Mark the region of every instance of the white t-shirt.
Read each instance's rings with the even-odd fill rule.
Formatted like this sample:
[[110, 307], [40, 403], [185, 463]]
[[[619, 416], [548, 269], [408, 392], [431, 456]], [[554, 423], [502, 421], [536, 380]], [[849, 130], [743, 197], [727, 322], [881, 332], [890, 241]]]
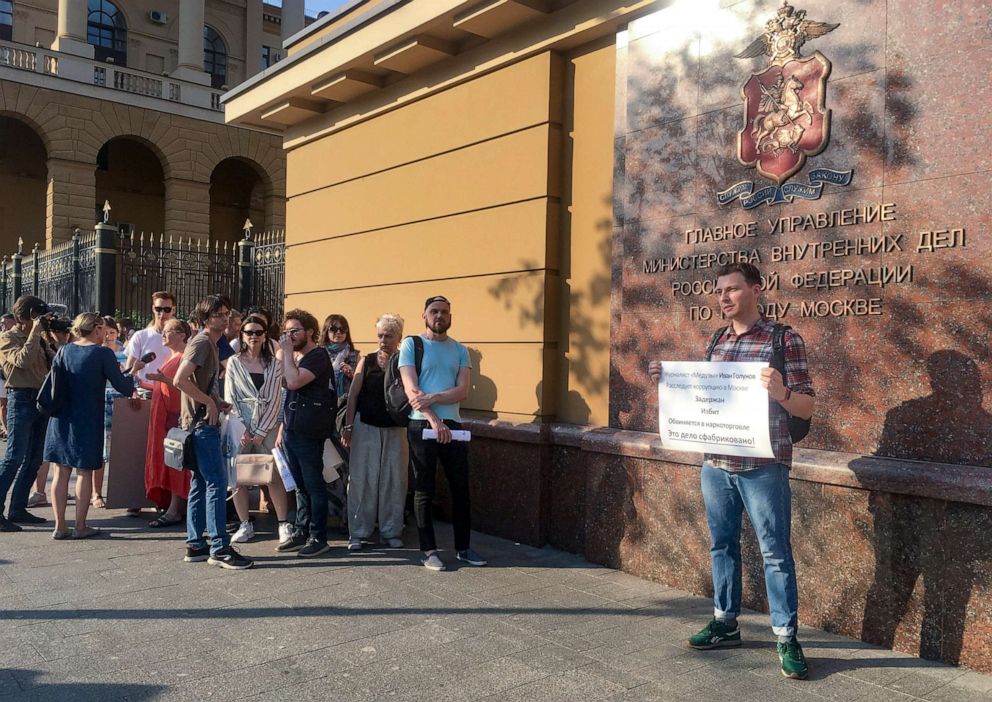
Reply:
[[135, 333], [128, 343], [127, 348], [128, 357], [137, 360], [149, 352], [154, 352], [156, 356], [155, 360], [148, 364], [140, 371], [135, 374], [138, 379], [147, 382], [146, 375], [158, 371], [161, 366], [170, 355], [171, 351], [164, 344], [162, 333], [157, 331], [152, 326], [140, 330]]

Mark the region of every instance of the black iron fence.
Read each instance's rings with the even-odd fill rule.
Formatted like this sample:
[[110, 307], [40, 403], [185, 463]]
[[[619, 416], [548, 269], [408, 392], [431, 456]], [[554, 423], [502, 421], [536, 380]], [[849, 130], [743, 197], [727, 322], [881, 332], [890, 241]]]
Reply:
[[279, 318], [283, 313], [285, 248], [284, 231], [274, 231], [255, 236], [250, 231], [235, 245], [155, 235], [120, 234], [112, 225], [98, 224], [94, 233], [76, 233], [71, 240], [42, 251], [37, 243], [29, 254], [23, 254], [23, 242], [18, 243], [18, 252], [0, 261], [0, 309], [9, 311], [14, 300], [22, 294], [33, 294], [49, 302], [66, 305], [72, 315], [89, 309], [130, 318], [140, 325], [149, 319], [151, 294], [162, 289], [176, 293], [179, 314], [187, 315], [199, 299], [209, 294], [226, 294], [240, 309], [253, 304], [267, 306]]

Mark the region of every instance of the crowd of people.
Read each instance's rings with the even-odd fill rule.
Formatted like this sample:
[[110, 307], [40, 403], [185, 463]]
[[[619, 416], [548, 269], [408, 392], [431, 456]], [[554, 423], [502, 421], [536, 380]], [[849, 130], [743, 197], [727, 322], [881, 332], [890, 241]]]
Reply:
[[[480, 567], [487, 562], [471, 548], [467, 442], [452, 439], [461, 432], [459, 405], [467, 397], [471, 373], [467, 349], [446, 334], [451, 324], [451, 302], [439, 295], [424, 302], [424, 333], [403, 339], [404, 320], [397, 314], [383, 314], [376, 322], [377, 349], [363, 356], [355, 346], [346, 316], [331, 313], [322, 324], [307, 310], [290, 310], [281, 321], [261, 306], [238, 311], [226, 297], [213, 295], [198, 302], [186, 321], [180, 318], [174, 293], [163, 291], [152, 294], [150, 323], [135, 332], [128, 321], [86, 312], [66, 325], [41, 298], [22, 295], [3, 319], [0, 347], [3, 393], [0, 411], [8, 444], [0, 466], [0, 532], [11, 533], [50, 521], [30, 510], [52, 504], [55, 540], [88, 539], [105, 533], [92, 523], [92, 509], [104, 509], [104, 467], [110, 462], [115, 408], [148, 409], [147, 438], [144, 449], [144, 494], [158, 510], [146, 527], [156, 530], [186, 524], [185, 562], [206, 562], [228, 569], [249, 569], [254, 563], [231, 545], [257, 540], [251, 498], [258, 489], [260, 510], [273, 511], [277, 522], [275, 551], [310, 558], [328, 553], [328, 528], [342, 529], [349, 551], [360, 551], [376, 536], [385, 547], [402, 548], [410, 471], [414, 478], [413, 502], [423, 563], [429, 570], [443, 570], [431, 520], [438, 460], [450, 485], [457, 560]], [[405, 403], [398, 411], [387, 406], [391, 363], [401, 377]], [[66, 516], [72, 472], [75, 476], [75, 512], [71, 528]], [[143, 509], [135, 504], [127, 513], [140, 518]], [[169, 460], [178, 449], [182, 466]], [[49, 467], [55, 474], [46, 495]]]

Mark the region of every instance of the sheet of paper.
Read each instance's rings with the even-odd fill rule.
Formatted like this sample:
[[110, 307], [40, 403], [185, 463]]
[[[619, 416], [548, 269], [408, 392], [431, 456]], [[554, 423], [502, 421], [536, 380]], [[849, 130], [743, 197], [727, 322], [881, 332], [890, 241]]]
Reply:
[[761, 383], [760, 372], [769, 364], [762, 362], [665, 362], [659, 387], [659, 428], [663, 447], [674, 450], [764, 458], [773, 458], [769, 430], [769, 396]]

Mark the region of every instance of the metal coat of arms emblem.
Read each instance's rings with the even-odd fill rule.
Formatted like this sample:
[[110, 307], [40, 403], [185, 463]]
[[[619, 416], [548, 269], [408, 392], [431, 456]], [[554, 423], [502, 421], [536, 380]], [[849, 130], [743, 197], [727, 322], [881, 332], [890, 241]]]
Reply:
[[744, 106], [744, 123], [737, 136], [737, 156], [741, 163], [756, 169], [759, 174], [775, 183], [756, 192], [752, 181], [740, 182], [717, 195], [721, 205], [739, 198], [746, 210], [766, 202], [770, 204], [789, 202], [795, 197], [818, 199], [824, 183], [848, 185], [852, 171], [841, 172], [830, 169], [816, 169], [810, 172], [808, 184], [782, 184], [804, 167], [807, 157], [821, 153], [829, 143], [831, 111], [826, 108], [826, 88], [831, 69], [831, 62], [818, 51], [807, 57], [801, 56], [800, 49], [808, 41], [833, 31], [840, 25], [806, 20], [806, 13], [784, 2], [774, 18], [766, 23], [765, 32], [734, 58], [745, 59], [766, 55], [771, 64], [760, 73], [752, 74], [742, 87]]

